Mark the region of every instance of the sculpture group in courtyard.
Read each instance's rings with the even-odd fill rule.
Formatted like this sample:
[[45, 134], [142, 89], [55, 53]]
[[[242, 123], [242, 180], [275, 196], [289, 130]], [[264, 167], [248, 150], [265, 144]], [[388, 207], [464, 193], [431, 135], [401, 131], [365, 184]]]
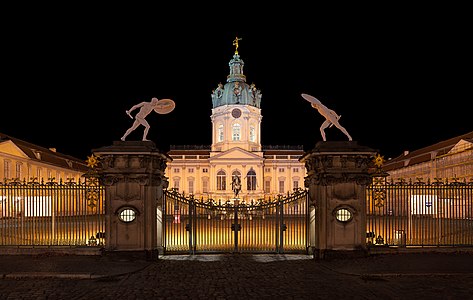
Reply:
[[304, 99], [310, 102], [312, 107], [318, 110], [318, 111], [326, 120], [322, 124], [320, 128], [321, 136], [322, 134], [323, 141], [326, 141], [325, 129], [328, 127], [332, 127], [333, 125], [343, 132], [347, 136], [349, 141], [352, 141], [352, 138], [344, 127], [340, 125], [339, 120], [341, 116], [336, 113], [335, 111], [328, 108], [322, 104], [319, 100], [312, 96], [304, 93], [301, 95]]
[[[150, 102], [142, 102], [137, 104], [133, 106], [128, 110], [126, 110], [126, 114], [131, 118], [135, 120], [132, 125], [125, 133], [121, 138], [122, 141], [125, 141], [126, 137], [140, 125], [145, 127], [143, 135], [142, 141], [148, 141], [147, 136], [150, 127], [149, 123], [145, 119], [153, 110], [159, 114], [165, 114], [169, 113], [174, 110], [175, 104], [173, 100], [169, 99], [163, 99], [159, 100], [156, 98], [152, 98]], [[132, 111], [139, 108], [139, 112], [133, 117], [131, 114]]]

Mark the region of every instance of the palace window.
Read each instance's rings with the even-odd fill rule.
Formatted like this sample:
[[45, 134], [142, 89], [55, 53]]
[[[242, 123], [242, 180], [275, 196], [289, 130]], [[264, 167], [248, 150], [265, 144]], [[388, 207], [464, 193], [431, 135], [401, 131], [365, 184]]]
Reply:
[[264, 191], [267, 195], [268, 194], [270, 193], [270, 189], [271, 183], [270, 179], [266, 179], [264, 185]]
[[279, 193], [281, 194], [285, 193], [285, 189], [284, 187], [285, 181], [283, 180], [279, 180]]
[[247, 190], [256, 190], [256, 174], [254, 170], [252, 169], [250, 169], [247, 174]]
[[202, 181], [202, 192], [204, 193], [208, 193], [209, 191], [209, 183], [208, 178], [203, 178]]
[[271, 168], [266, 168], [264, 169], [266, 173], [267, 171], [268, 173], [271, 172]]
[[188, 168], [188, 173], [194, 173], [194, 168]]
[[208, 168], [203, 168], [202, 171], [202, 173], [208, 173]]
[[279, 168], [278, 171], [281, 172], [285, 172], [285, 168]]
[[8, 160], [4, 160], [4, 178], [6, 178], [10, 179], [11, 177], [11, 162]]
[[298, 173], [299, 172], [299, 168], [293, 168], [293, 173]]
[[23, 177], [22, 167], [22, 163], [21, 162], [17, 162], [16, 165], [16, 178], [20, 179], [20, 181]]
[[235, 123], [232, 128], [232, 140], [234, 141], [238, 141], [240, 140], [241, 132], [241, 125], [237, 123]]
[[251, 126], [249, 130], [249, 138], [250, 142], [255, 142], [256, 138], [255, 131], [255, 127]]
[[173, 188], [177, 190], [178, 192], [180, 188], [180, 180], [179, 178], [175, 178], [173, 181]]
[[218, 142], [222, 142], [224, 139], [224, 132], [223, 128], [224, 129], [223, 125], [219, 125], [218, 128]]
[[188, 190], [189, 194], [194, 194], [194, 180], [192, 179], [193, 180], [189, 180], [188, 183]]
[[180, 172], [180, 168], [174, 168], [173, 171], [175, 173], [179, 173]]
[[295, 180], [293, 182], [293, 187], [294, 189], [298, 189], [299, 187], [299, 181]]
[[217, 173], [217, 190], [226, 190], [226, 175], [225, 171], [221, 170]]

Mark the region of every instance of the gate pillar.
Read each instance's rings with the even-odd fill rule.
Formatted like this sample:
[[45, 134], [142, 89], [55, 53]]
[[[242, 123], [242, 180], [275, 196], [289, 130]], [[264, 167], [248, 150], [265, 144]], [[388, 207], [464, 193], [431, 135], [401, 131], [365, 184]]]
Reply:
[[157, 220], [163, 210], [163, 190], [167, 188], [168, 182], [164, 174], [167, 162], [173, 160], [168, 156], [160, 152], [152, 141], [114, 141], [113, 145], [91, 150], [98, 157], [101, 164], [99, 174], [105, 189], [105, 250], [110, 253], [126, 252], [127, 254], [136, 253], [144, 253], [147, 259], [157, 259], [159, 251], [162, 247], [161, 234], [158, 230], [159, 225]]
[[372, 182], [369, 173], [372, 157], [377, 152], [370, 148], [358, 145], [356, 141], [324, 141], [317, 143], [314, 149], [304, 154], [299, 161], [304, 162], [307, 170], [307, 176], [305, 180], [305, 185], [309, 190], [309, 203], [312, 208], [314, 216], [313, 228], [309, 228], [308, 232], [315, 236], [309, 236], [309, 241], [314, 242], [310, 246], [315, 258], [323, 258], [329, 255], [362, 254], [366, 253], [366, 204], [365, 187]]

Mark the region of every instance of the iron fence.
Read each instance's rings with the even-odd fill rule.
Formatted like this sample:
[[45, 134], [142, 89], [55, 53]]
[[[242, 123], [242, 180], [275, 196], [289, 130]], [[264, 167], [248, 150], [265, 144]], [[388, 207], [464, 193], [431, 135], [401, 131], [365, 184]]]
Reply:
[[11, 180], [0, 184], [0, 246], [40, 245], [45, 246], [65, 245], [72, 246], [99, 246], [105, 244], [104, 237], [105, 216], [104, 205], [104, 188], [98, 184], [98, 178], [91, 177], [76, 182], [69, 180], [65, 182], [55, 182], [53, 178], [47, 182], [39, 182], [34, 179], [30, 181]]
[[401, 180], [388, 182], [384, 177], [374, 177], [374, 183], [367, 188], [367, 235], [369, 244], [380, 245], [415, 246], [473, 246], [473, 182], [460, 182], [456, 180], [450, 181], [437, 179], [433, 182], [424, 182], [420, 177], [416, 182]]
[[[187, 198], [173, 191], [165, 191], [165, 207], [162, 222], [164, 240], [163, 245], [167, 253], [178, 252], [305, 252], [308, 245], [308, 225], [309, 219], [307, 191], [299, 190], [292, 194], [270, 200], [260, 200], [246, 203], [242, 201], [221, 203], [211, 200]], [[374, 177], [373, 183], [367, 187], [367, 243], [373, 245], [416, 246], [473, 246], [473, 182], [437, 180], [424, 182], [420, 179], [415, 182], [397, 181], [387, 181], [385, 177]], [[100, 246], [105, 244], [104, 236], [105, 228], [104, 186], [99, 185], [96, 176], [79, 181], [56, 182], [52, 180], [46, 182], [14, 180], [0, 184], [0, 246], [45, 245]]]

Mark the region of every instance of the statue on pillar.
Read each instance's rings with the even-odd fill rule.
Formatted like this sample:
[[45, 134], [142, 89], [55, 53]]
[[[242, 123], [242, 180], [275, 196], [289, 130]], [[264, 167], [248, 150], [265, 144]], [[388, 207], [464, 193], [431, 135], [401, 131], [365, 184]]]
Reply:
[[319, 100], [312, 96], [304, 93], [301, 95], [304, 99], [310, 102], [312, 107], [318, 110], [318, 111], [326, 120], [322, 124], [320, 128], [321, 136], [322, 134], [323, 141], [326, 141], [325, 129], [333, 126], [334, 125], [340, 130], [347, 136], [349, 141], [352, 141], [352, 138], [347, 131], [339, 122], [341, 115], [338, 115], [335, 111], [328, 108], [322, 104]]
[[[144, 141], [148, 141], [147, 136], [150, 127], [149, 123], [145, 119], [153, 110], [159, 114], [166, 114], [171, 112], [175, 108], [175, 104], [173, 100], [169, 99], [163, 99], [159, 100], [156, 98], [152, 98], [151, 102], [142, 102], [133, 106], [128, 110], [126, 110], [126, 114], [131, 118], [135, 120], [131, 127], [129, 128], [121, 138], [122, 141], [125, 141], [126, 137], [140, 125], [142, 125], [145, 127], [142, 140]], [[139, 108], [140, 108], [139, 112], [135, 115], [135, 119], [131, 114], [132, 111]]]

